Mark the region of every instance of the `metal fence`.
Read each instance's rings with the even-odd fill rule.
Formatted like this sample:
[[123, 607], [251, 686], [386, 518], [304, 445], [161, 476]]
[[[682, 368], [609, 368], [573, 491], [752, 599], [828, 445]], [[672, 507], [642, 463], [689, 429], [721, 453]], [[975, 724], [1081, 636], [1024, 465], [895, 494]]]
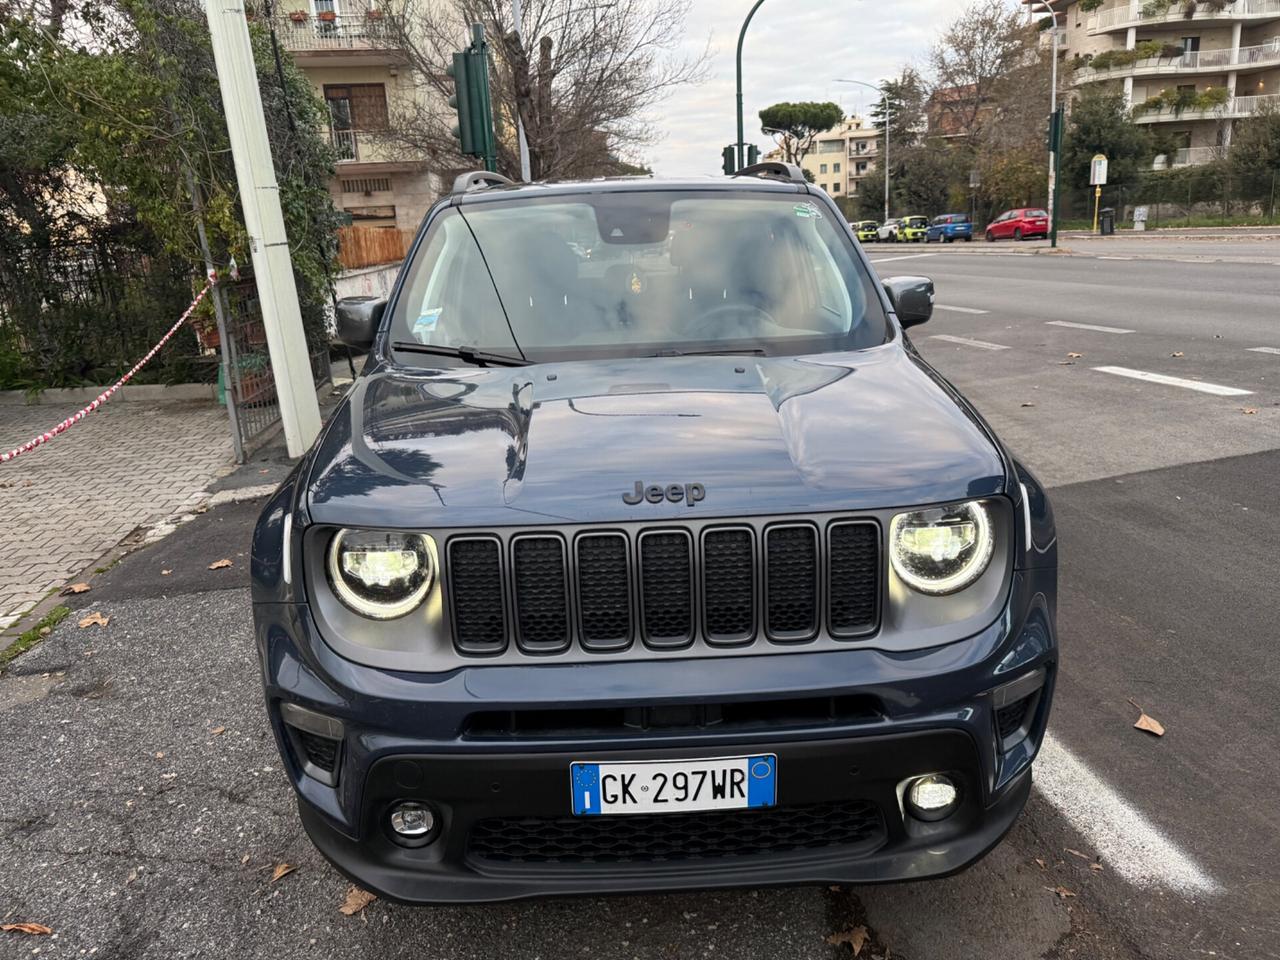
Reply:
[[[1203, 164], [1158, 171], [1131, 180], [1104, 186], [1097, 207], [1114, 209], [1118, 225], [1133, 225], [1135, 211], [1145, 207], [1147, 228], [1275, 224], [1280, 216], [1280, 168], [1260, 173], [1245, 180], [1225, 175], [1220, 165]], [[1092, 222], [1095, 203], [1094, 187], [1063, 191], [1061, 216], [1063, 220], [1076, 224]]]

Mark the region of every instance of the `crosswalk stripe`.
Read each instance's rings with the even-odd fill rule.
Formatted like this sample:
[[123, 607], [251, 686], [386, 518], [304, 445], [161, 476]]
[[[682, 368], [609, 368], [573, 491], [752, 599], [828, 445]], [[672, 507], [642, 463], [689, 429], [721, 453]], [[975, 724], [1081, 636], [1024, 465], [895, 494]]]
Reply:
[[1103, 332], [1119, 334], [1128, 334], [1136, 331], [1129, 329], [1102, 325], [1064, 321], [1046, 321], [1046, 325], [1052, 325], [1066, 328], [1087, 330], [1097, 332]]
[[1100, 366], [1092, 368], [1097, 371], [1138, 380], [1183, 388], [1219, 396], [1242, 396], [1251, 395], [1252, 391], [1210, 383], [1122, 367], [1110, 366]]
[[1007, 346], [984, 341], [948, 335], [933, 335], [931, 339], [954, 343], [962, 345], [974, 347], [986, 350], [997, 351], [1011, 349]]

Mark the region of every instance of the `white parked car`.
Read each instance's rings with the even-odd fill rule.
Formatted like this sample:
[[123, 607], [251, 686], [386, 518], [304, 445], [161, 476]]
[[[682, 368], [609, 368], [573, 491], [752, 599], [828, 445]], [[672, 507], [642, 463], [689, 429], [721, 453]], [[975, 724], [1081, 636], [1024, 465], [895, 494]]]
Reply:
[[880, 242], [896, 242], [898, 239], [898, 235], [903, 223], [902, 219], [894, 218], [888, 220], [878, 228], [877, 235]]

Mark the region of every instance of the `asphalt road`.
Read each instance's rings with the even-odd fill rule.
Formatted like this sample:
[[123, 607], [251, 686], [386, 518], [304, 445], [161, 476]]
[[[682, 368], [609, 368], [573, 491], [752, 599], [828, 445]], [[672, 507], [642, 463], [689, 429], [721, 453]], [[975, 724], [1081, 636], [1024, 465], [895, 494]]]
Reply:
[[[36, 921], [54, 928], [55, 936], [0, 935], [0, 957], [154, 958], [536, 958], [849, 957], [827, 937], [865, 924], [874, 938], [861, 955], [916, 960], [1280, 957], [1280, 805], [1266, 777], [1280, 766], [1276, 543], [1280, 543], [1280, 355], [1252, 349], [1280, 346], [1279, 268], [1243, 264], [1097, 260], [1089, 257], [980, 255], [968, 250], [872, 249], [883, 274], [923, 273], [937, 280], [939, 311], [913, 338], [923, 353], [972, 398], [1013, 449], [1051, 486], [1063, 549], [1060, 626], [1064, 660], [1051, 731], [1028, 810], [1005, 843], [972, 870], [945, 881], [882, 888], [765, 890], [425, 910], [375, 903], [353, 918], [337, 911], [347, 887], [302, 836], [263, 716], [247, 600], [247, 535], [258, 501], [218, 506], [97, 578], [68, 620], [0, 680], [0, 923]], [[1162, 739], [1135, 730], [1133, 700], [1167, 727]], [[228, 482], [242, 487], [277, 479], [283, 465], [269, 463]], [[1183, 386], [1131, 378], [1099, 366], [1177, 377]], [[93, 610], [110, 617], [109, 625], [79, 628], [76, 621]], [[1201, 392], [1185, 384], [1251, 391], [1237, 396]], [[282, 862], [297, 868], [273, 884], [271, 871]]]

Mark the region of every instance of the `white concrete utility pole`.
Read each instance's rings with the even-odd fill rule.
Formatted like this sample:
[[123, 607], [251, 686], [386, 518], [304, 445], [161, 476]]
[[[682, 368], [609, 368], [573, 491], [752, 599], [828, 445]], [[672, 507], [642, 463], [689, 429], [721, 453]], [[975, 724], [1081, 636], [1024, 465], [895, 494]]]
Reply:
[[[524, 126], [517, 104], [517, 130], [521, 176], [521, 181], [527, 183], [531, 182], [530, 157]], [[512, 0], [512, 8], [515, 33], [522, 43], [522, 10], [520, 0]]]
[[245, 222], [250, 241], [253, 266], [288, 452], [291, 457], [300, 457], [318, 436], [321, 421], [293, 273], [289, 249], [242, 0], [206, 0], [206, 10]]

